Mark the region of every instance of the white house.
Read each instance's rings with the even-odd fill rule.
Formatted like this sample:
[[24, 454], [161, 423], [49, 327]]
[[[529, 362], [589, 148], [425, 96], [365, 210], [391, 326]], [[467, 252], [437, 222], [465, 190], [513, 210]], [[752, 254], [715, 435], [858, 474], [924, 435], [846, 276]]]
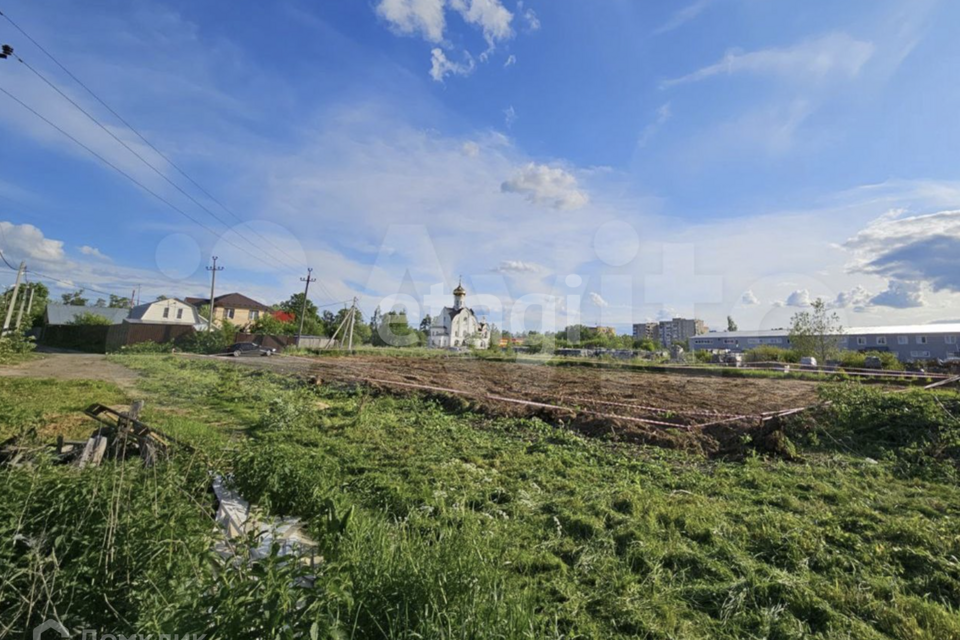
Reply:
[[165, 299], [139, 305], [131, 309], [125, 321], [131, 323], [156, 324], [199, 325], [201, 321], [198, 311], [194, 306], [178, 299]]
[[442, 348], [468, 346], [480, 349], [488, 349], [490, 337], [488, 324], [477, 319], [473, 310], [465, 306], [465, 300], [466, 292], [461, 282], [453, 292], [454, 298], [454, 304], [452, 308], [446, 306], [439, 315], [434, 318], [429, 330], [428, 346], [432, 348]]

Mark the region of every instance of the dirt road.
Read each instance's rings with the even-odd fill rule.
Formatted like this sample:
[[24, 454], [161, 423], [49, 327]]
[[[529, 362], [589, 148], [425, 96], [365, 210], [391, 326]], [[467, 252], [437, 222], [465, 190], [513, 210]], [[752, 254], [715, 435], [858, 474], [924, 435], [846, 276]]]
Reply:
[[48, 350], [40, 353], [38, 357], [27, 362], [13, 366], [0, 366], [0, 377], [14, 377], [47, 378], [65, 380], [99, 380], [112, 382], [123, 388], [132, 388], [138, 376], [136, 372], [107, 360], [104, 354], [94, 354], [57, 350]]

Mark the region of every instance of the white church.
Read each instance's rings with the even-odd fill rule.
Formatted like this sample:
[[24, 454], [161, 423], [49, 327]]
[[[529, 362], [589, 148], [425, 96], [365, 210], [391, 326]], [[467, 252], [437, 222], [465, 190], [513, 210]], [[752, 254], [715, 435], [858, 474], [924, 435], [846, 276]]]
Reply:
[[466, 292], [461, 282], [453, 292], [454, 298], [453, 308], [445, 307], [439, 315], [434, 318], [429, 331], [428, 346], [432, 348], [443, 348], [469, 346], [479, 349], [485, 349], [489, 347], [490, 333], [488, 324], [477, 319], [473, 310], [465, 306]]

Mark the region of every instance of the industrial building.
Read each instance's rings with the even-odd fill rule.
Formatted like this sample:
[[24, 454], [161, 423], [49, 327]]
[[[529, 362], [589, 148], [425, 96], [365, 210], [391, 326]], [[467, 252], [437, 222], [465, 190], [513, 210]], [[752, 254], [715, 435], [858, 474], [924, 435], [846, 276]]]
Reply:
[[[875, 327], [851, 327], [843, 329], [843, 334], [837, 337], [839, 348], [844, 350], [889, 352], [893, 353], [903, 362], [946, 359], [960, 357], [960, 323]], [[742, 352], [764, 345], [787, 349], [791, 347], [788, 329], [705, 333], [692, 338], [689, 343], [692, 350], [728, 350], [734, 352]]]

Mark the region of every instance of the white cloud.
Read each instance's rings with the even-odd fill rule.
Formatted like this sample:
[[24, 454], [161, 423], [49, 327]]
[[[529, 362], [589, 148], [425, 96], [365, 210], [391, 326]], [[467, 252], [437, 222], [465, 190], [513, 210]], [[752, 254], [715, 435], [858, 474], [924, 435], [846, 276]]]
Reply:
[[638, 140], [638, 147], [645, 147], [648, 143], [672, 117], [672, 112], [671, 103], [667, 102], [658, 108], [656, 118], [653, 122], [647, 125], [641, 133]]
[[781, 77], [791, 81], [806, 80], [820, 81], [833, 76], [844, 78], [856, 77], [875, 52], [873, 43], [857, 40], [844, 33], [832, 33], [817, 39], [807, 41], [789, 48], [774, 48], [748, 52], [732, 50], [726, 54], [722, 60], [685, 76], [664, 82], [664, 87], [700, 81], [719, 75], [733, 75], [739, 73], [749, 73]]
[[464, 156], [471, 157], [477, 157], [480, 153], [480, 146], [476, 142], [468, 141], [463, 143], [461, 147], [461, 152]]
[[492, 271], [505, 274], [533, 274], [542, 272], [545, 268], [535, 263], [516, 260], [504, 260]]
[[79, 248], [81, 254], [92, 257], [105, 260], [109, 260], [108, 256], [104, 255], [99, 249], [86, 245], [84, 245]]
[[497, 42], [510, 38], [513, 34], [511, 23], [514, 15], [502, 5], [499, 0], [450, 0], [450, 7], [460, 13], [466, 22], [479, 27], [491, 50]]
[[388, 22], [395, 31], [405, 35], [414, 35], [419, 34], [430, 42], [438, 43], [442, 41], [445, 27], [444, 6], [444, 0], [381, 0], [376, 9], [377, 13]]
[[603, 308], [608, 307], [609, 303], [601, 296], [595, 292], [590, 292], [589, 297], [592, 304], [598, 307]]
[[513, 106], [511, 104], [507, 109], [503, 110], [505, 125], [509, 128], [511, 128], [518, 118], [518, 116]]
[[809, 291], [806, 289], [801, 289], [793, 292], [789, 295], [784, 303], [785, 306], [792, 307], [807, 307], [811, 305], [811, 300]]
[[46, 262], [61, 262], [65, 257], [63, 242], [46, 238], [41, 230], [31, 224], [14, 224], [10, 222], [0, 221], [0, 237], [3, 241], [2, 250], [9, 261], [26, 260], [29, 268], [31, 259]]
[[442, 49], [438, 48], [434, 48], [431, 52], [431, 64], [430, 75], [435, 81], [440, 82], [448, 75], [456, 75], [465, 76], [470, 74], [473, 70], [475, 66], [474, 60], [469, 53], [465, 52], [466, 63], [459, 63], [448, 60]]
[[841, 291], [830, 305], [833, 308], [847, 309], [850, 308], [857, 312], [862, 312], [870, 305], [873, 295], [860, 285], [856, 285], [854, 288], [848, 291]]
[[716, 1], [714, 0], [696, 0], [696, 1], [678, 11], [663, 25], [653, 32], [658, 35], [674, 30], [698, 17], [711, 5]]
[[752, 306], [759, 305], [760, 301], [757, 297], [752, 290], [746, 290], [742, 295], [740, 301], [742, 305], [748, 306]]
[[892, 280], [888, 283], [888, 289], [871, 298], [870, 304], [877, 306], [883, 306], [900, 309], [905, 309], [922, 307], [926, 304], [923, 296], [920, 284], [915, 282], [904, 282]]
[[564, 210], [577, 209], [587, 204], [589, 200], [587, 194], [579, 189], [576, 177], [561, 168], [538, 164], [531, 162], [524, 167], [513, 177], [501, 184], [501, 191], [509, 193], [516, 193], [524, 195], [530, 203]]
[[516, 56], [512, 54], [510, 55], [509, 55], [504, 64], [504, 68], [506, 68], [515, 64], [516, 64], [517, 60]]
[[524, 9], [524, 4], [523, 0], [519, 0], [517, 3], [516, 8], [517, 13], [521, 15], [526, 23], [527, 27], [527, 31], [532, 32], [538, 31], [541, 27], [540, 20], [533, 9]]
[[[960, 271], [957, 267], [957, 258], [960, 254], [960, 211], [945, 211], [933, 214], [901, 218], [901, 212], [893, 211], [877, 219], [847, 241], [843, 246], [853, 252], [855, 258], [848, 268], [853, 272], [866, 273], [883, 276], [899, 283], [897, 293], [883, 292], [880, 299], [909, 301], [911, 292], [919, 296], [919, 289], [909, 287], [906, 283], [926, 284], [934, 291], [946, 291], [960, 293]], [[920, 299], [915, 297], [911, 299], [915, 303]]]

